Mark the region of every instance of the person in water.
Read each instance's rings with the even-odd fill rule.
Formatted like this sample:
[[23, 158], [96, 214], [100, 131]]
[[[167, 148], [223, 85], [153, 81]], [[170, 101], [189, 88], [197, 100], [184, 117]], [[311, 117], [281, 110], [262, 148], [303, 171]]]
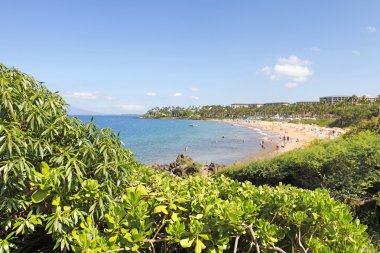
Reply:
[[264, 139], [262, 139], [260, 143], [261, 148], [264, 149], [265, 149], [264, 143]]

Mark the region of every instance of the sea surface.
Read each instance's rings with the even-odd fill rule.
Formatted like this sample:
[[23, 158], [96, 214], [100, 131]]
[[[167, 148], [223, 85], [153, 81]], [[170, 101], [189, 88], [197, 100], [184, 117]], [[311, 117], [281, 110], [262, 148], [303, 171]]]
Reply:
[[[212, 162], [227, 165], [247, 158], [256, 154], [261, 150], [260, 143], [261, 139], [270, 137], [270, 133], [264, 132], [259, 129], [236, 126], [229, 124], [210, 121], [199, 121], [171, 119], [142, 119], [137, 115], [121, 116], [93, 116], [96, 125], [100, 127], [108, 127], [119, 133], [122, 141], [127, 149], [131, 149], [139, 162], [151, 165], [155, 163], [166, 164], [174, 161], [178, 153], [183, 153], [188, 155], [198, 162], [204, 163], [208, 163]], [[92, 116], [75, 116], [85, 123], [89, 122]], [[191, 124], [197, 124], [197, 127], [192, 127]]]

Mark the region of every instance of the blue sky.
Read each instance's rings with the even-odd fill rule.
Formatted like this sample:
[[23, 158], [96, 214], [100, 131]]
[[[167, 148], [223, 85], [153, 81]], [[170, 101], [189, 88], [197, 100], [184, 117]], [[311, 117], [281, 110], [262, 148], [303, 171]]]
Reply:
[[159, 0], [143, 1], [21, 1], [2, 1], [1, 10], [0, 61], [8, 66], [15, 66], [42, 81], [53, 91], [59, 91], [72, 106], [103, 113], [140, 113], [156, 106], [177, 105], [181, 106], [215, 104], [228, 104], [236, 102], [260, 102], [317, 100], [319, 96], [332, 95], [380, 95], [380, 1], [375, 0], [361, 1], [306, 1], [302, 0], [282, 1], [246, 1], [198, 0], [169, 1]]

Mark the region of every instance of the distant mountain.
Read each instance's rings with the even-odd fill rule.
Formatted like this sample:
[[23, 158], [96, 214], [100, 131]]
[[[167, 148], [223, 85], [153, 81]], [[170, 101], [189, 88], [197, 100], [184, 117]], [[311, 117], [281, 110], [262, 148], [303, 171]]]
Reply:
[[90, 111], [83, 109], [70, 106], [69, 105], [68, 111], [68, 115], [92, 115], [90, 116], [95, 115], [101, 115], [101, 113]]

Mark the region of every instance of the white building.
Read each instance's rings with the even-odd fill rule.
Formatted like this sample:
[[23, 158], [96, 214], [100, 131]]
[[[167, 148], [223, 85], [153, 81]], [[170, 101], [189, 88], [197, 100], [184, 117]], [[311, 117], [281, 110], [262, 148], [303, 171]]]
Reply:
[[301, 105], [309, 105], [318, 104], [321, 102], [315, 101], [299, 101], [301, 102], [297, 102], [294, 104]]
[[365, 96], [357, 97], [357, 101], [352, 100], [353, 96], [332, 96], [320, 97], [320, 102], [326, 102], [327, 104], [332, 105], [338, 102], [345, 101], [346, 101], [352, 104], [359, 104], [360, 102], [363, 98], [367, 100], [368, 102], [373, 103], [374, 103], [380, 99], [380, 95], [377, 97], [369, 97]]
[[351, 97], [352, 96], [326, 96], [324, 97], [320, 97], [320, 102], [326, 102], [327, 104], [332, 105], [339, 102], [344, 101], [349, 101]]
[[274, 102], [270, 103], [265, 103], [264, 106], [287, 106], [290, 104], [287, 102]]
[[248, 103], [233, 103], [235, 104], [231, 104], [231, 107], [235, 109], [240, 108], [258, 108], [264, 105], [260, 104], [256, 104]]

